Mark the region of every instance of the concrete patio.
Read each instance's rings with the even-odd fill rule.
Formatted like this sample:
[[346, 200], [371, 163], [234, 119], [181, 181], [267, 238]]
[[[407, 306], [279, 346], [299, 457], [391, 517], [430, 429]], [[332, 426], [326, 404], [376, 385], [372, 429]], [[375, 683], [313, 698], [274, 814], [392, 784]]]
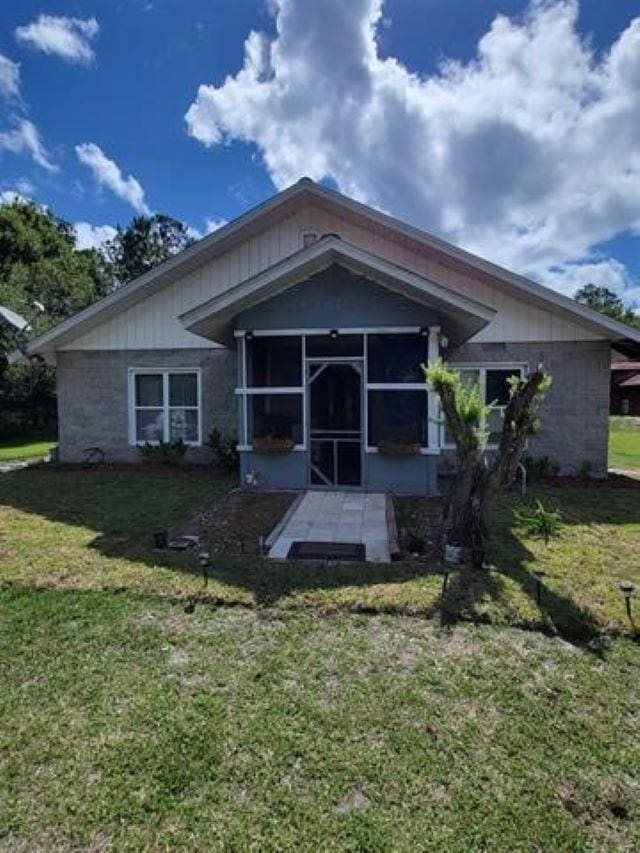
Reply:
[[372, 493], [329, 491], [307, 491], [283, 525], [269, 551], [269, 557], [276, 559], [286, 559], [293, 542], [361, 543], [365, 546], [367, 562], [390, 562], [390, 549], [386, 507], [386, 497], [384, 493]]

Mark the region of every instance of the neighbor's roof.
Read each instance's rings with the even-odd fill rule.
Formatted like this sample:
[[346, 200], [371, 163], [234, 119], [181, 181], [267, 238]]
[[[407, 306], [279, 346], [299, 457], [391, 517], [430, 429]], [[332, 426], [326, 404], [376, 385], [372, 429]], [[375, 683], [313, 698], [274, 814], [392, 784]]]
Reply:
[[640, 373], [624, 380], [616, 385], [615, 387], [620, 388], [636, 387], [640, 387]]
[[418, 248], [427, 248], [435, 259], [448, 266], [504, 286], [519, 295], [526, 301], [551, 310], [611, 340], [636, 347], [640, 345], [640, 332], [614, 320], [550, 289], [463, 250], [443, 240], [318, 184], [307, 178], [303, 179], [149, 271], [128, 283], [32, 341], [27, 350], [29, 354], [51, 352], [179, 278], [217, 257], [265, 226], [298, 208], [301, 203], [312, 202], [367, 225], [375, 227]]
[[636, 370], [640, 371], [640, 361], [634, 361], [631, 360], [627, 361], [615, 362], [611, 364], [611, 370], [620, 371], [632, 371]]

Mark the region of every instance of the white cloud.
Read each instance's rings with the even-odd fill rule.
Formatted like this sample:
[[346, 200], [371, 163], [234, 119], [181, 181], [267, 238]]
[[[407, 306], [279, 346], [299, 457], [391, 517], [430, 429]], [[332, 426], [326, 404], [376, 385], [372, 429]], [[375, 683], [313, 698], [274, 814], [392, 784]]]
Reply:
[[5, 151], [16, 154], [28, 153], [37, 164], [49, 171], [57, 171], [57, 167], [52, 161], [40, 138], [38, 130], [31, 121], [24, 119], [19, 119], [13, 129], [0, 132], [0, 152]]
[[16, 28], [15, 36], [18, 41], [27, 44], [48, 54], [55, 55], [69, 62], [88, 65], [96, 58], [90, 42], [97, 34], [99, 30], [99, 26], [95, 18], [82, 19], [41, 14], [37, 19], [26, 25]]
[[436, 233], [506, 266], [566, 289], [581, 273], [598, 274], [622, 287], [627, 273], [616, 276], [616, 262], [596, 256], [594, 247], [621, 232], [640, 233], [640, 18], [636, 18], [600, 57], [577, 32], [578, 0], [539, 0], [518, 20], [497, 14], [488, 32], [478, 41], [476, 57], [468, 63], [447, 61], [432, 75], [418, 75], [393, 58], [380, 58], [375, 33], [382, 24], [382, 0], [334, 0], [313, 4], [298, 0], [272, 0], [277, 34], [274, 38], [252, 31], [246, 40], [244, 66], [220, 85], [201, 85], [185, 117], [189, 133], [210, 148], [232, 139], [256, 145], [276, 186], [281, 188], [304, 176], [335, 181], [342, 191]]
[[150, 210], [145, 201], [145, 192], [138, 180], [131, 175], [124, 177], [118, 165], [106, 156], [99, 146], [93, 143], [85, 143], [74, 147], [79, 161], [90, 168], [96, 181], [109, 189], [117, 196], [132, 206], [136, 212], [149, 215]]
[[0, 193], [0, 205], [10, 205], [16, 202], [28, 203], [30, 200], [15, 190], [5, 190]]
[[81, 250], [86, 249], [101, 249], [106, 242], [114, 238], [117, 232], [116, 229], [109, 225], [102, 225], [96, 226], [86, 222], [82, 221], [74, 224], [74, 229], [77, 248]]
[[205, 234], [210, 234], [218, 230], [222, 227], [227, 224], [228, 220], [221, 218], [207, 218], [205, 222]]
[[9, 98], [18, 98], [20, 94], [20, 65], [2, 54], [0, 54], [0, 95]]

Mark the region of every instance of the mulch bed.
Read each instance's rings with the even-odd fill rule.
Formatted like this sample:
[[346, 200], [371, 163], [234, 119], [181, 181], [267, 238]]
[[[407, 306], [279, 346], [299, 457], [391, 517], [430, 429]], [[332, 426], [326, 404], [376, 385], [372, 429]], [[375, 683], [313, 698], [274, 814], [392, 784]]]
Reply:
[[441, 497], [427, 496], [393, 496], [400, 551], [397, 559], [414, 561], [419, 560], [428, 563], [439, 562], [442, 557], [442, 543], [441, 517], [443, 501]]
[[183, 532], [194, 533], [200, 537], [201, 546], [211, 554], [260, 554], [260, 537], [264, 541], [275, 526], [282, 518], [295, 499], [297, 492], [247, 492], [238, 490], [229, 493], [211, 507], [199, 513]]

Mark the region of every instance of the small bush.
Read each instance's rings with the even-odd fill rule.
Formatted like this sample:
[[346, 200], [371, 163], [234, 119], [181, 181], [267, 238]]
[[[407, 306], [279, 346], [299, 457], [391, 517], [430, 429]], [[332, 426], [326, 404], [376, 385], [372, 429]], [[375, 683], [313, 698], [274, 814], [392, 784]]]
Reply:
[[562, 525], [562, 517], [559, 512], [546, 507], [539, 499], [531, 504], [522, 504], [514, 508], [514, 516], [517, 523], [527, 535], [543, 537], [546, 545], [549, 543], [550, 538], [558, 534]]
[[143, 459], [148, 462], [163, 465], [178, 465], [182, 463], [188, 447], [182, 439], [177, 440], [166, 442], [160, 442], [156, 444], [146, 443], [139, 447], [139, 452]]
[[219, 429], [213, 429], [206, 444], [211, 449], [213, 454], [214, 464], [219, 469], [229, 473], [236, 473], [239, 469], [239, 454], [236, 448], [237, 440], [235, 436], [224, 434]]
[[557, 475], [560, 469], [558, 464], [547, 455], [536, 457], [532, 455], [525, 455], [522, 460], [527, 473], [527, 478], [529, 482], [535, 482], [550, 476]]

